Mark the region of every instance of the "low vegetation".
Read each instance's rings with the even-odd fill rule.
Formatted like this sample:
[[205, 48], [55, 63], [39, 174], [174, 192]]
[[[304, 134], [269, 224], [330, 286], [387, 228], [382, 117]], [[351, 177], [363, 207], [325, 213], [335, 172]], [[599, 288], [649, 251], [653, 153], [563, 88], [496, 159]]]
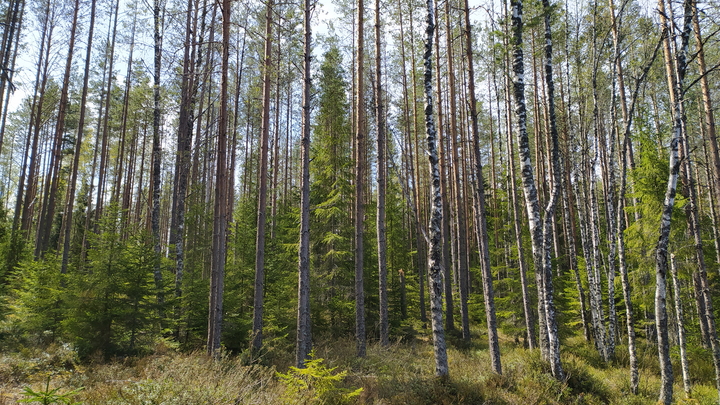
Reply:
[[[619, 347], [617, 359], [606, 367], [592, 346], [579, 337], [568, 338], [563, 356], [568, 378], [560, 383], [550, 375], [549, 365], [540, 358], [540, 353], [509, 342], [503, 344], [504, 375], [496, 375], [491, 372], [488, 352], [483, 344], [462, 345], [458, 340], [449, 350], [451, 376], [449, 380], [438, 380], [433, 375], [432, 346], [428, 335], [420, 334], [418, 338], [397, 342], [385, 350], [378, 345], [369, 345], [367, 358], [357, 358], [354, 354], [354, 341], [348, 340], [317, 344], [313, 359], [303, 372], [291, 366], [293, 353], [269, 349], [261, 358], [252, 358], [246, 354], [223, 354], [215, 361], [200, 353], [181, 353], [159, 345], [154, 354], [142, 357], [116, 358], [108, 362], [99, 357], [81, 361], [75, 351], [68, 345], [50, 345], [43, 350], [27, 348], [4, 354], [0, 360], [0, 404], [28, 403], [51, 404], [344, 404], [652, 404], [656, 402], [660, 382], [656, 348], [650, 345], [640, 346], [641, 372], [640, 392], [636, 397], [629, 393], [628, 366], [623, 347]], [[700, 349], [691, 354], [694, 387], [689, 400], [685, 395], [677, 378], [675, 401], [682, 404], [714, 404], [717, 399], [710, 356]], [[476, 333], [472, 342], [483, 341]]]

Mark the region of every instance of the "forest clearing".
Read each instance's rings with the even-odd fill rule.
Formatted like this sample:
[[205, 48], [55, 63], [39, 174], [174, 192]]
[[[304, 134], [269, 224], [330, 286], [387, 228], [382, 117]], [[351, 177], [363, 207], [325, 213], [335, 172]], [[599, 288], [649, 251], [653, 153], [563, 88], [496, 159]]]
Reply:
[[301, 0], [5, 0], [0, 9], [0, 402], [109, 404], [352, 403], [405, 404], [621, 404], [720, 403], [720, 345], [716, 323], [720, 293], [720, 157], [714, 119], [720, 74], [720, 7], [715, 0], [422, 0]]

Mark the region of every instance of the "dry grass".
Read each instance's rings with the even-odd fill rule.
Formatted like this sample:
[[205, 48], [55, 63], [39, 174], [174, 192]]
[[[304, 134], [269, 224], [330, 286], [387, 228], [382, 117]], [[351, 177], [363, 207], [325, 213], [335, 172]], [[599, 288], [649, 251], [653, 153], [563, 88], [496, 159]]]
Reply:
[[[326, 366], [349, 372], [341, 388], [363, 388], [358, 404], [515, 404], [522, 405], [599, 404], [655, 404], [659, 387], [656, 359], [652, 346], [641, 347], [640, 395], [630, 395], [625, 347], [619, 347], [616, 361], [609, 365], [602, 363], [591, 345], [578, 338], [571, 338], [564, 342], [563, 362], [568, 378], [565, 382], [557, 382], [549, 374], [548, 365], [541, 360], [538, 352], [527, 350], [506, 342], [502, 351], [503, 375], [496, 375], [490, 371], [488, 354], [481, 336], [474, 337], [475, 343], [469, 345], [453, 344], [449, 351], [451, 378], [443, 381], [435, 379], [432, 347], [426, 335], [412, 341], [394, 344], [387, 348], [371, 345], [365, 358], [355, 358], [355, 342], [349, 339], [316, 344], [316, 357], [324, 358]], [[284, 372], [292, 359], [292, 353], [276, 353], [262, 360], [266, 365], [248, 365], [243, 356], [225, 356], [216, 362], [199, 353], [188, 354], [168, 353], [136, 359], [127, 359], [110, 363], [80, 364], [70, 349], [54, 346], [45, 351], [29, 351], [3, 356], [0, 360], [0, 405], [17, 403], [23, 386], [41, 387], [49, 374], [52, 378], [50, 386], [70, 390], [80, 387], [86, 388], [74, 398], [82, 404], [308, 404], [321, 402], [312, 398], [312, 392], [289, 394], [275, 374], [275, 367]], [[691, 400], [686, 399], [680, 383], [675, 385], [676, 402], [686, 404], [716, 404], [718, 394], [706, 376], [695, 376]], [[697, 356], [693, 370], [707, 370], [707, 360]]]

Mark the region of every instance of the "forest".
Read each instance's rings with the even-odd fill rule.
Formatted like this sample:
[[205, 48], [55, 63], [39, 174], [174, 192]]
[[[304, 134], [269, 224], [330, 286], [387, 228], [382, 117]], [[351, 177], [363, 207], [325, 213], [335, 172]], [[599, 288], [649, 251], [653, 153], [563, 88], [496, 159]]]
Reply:
[[352, 404], [720, 404], [720, 345], [716, 323], [720, 293], [720, 160], [712, 97], [720, 91], [720, 5], [714, 0], [540, 0], [355, 0], [281, 2], [276, 0], [4, 0], [0, 10], [0, 404]]

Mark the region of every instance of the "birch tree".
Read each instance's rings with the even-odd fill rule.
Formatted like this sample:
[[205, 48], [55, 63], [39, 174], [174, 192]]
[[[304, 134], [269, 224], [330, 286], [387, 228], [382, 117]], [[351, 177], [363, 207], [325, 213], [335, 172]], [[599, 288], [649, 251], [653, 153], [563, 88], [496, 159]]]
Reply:
[[[683, 28], [682, 44], [676, 55], [672, 53], [670, 43], [672, 31], [671, 24], [665, 13], [665, 0], [659, 0], [658, 5], [661, 21], [661, 30], [664, 40], [664, 50], [666, 73], [668, 78], [670, 98], [673, 105], [673, 123], [670, 143], [669, 166], [669, 173], [661, 217], [659, 237], [655, 254], [656, 287], [655, 292], [655, 315], [661, 376], [661, 385], [659, 397], [659, 402], [669, 405], [672, 401], [673, 389], [673, 372], [670, 359], [667, 312], [666, 302], [667, 294], [668, 248], [672, 214], [675, 200], [677, 182], [681, 164], [679, 157], [679, 144], [683, 138], [684, 122], [682, 105], [684, 92], [684, 81], [686, 73], [686, 59], [690, 30], [690, 19]], [[676, 59], [677, 69], [673, 68], [673, 55]], [[692, 17], [692, 12], [687, 17]]]
[[435, 375], [446, 380], [449, 375], [448, 363], [442, 315], [443, 274], [442, 269], [442, 203], [441, 184], [433, 107], [432, 62], [433, 40], [435, 26], [435, 17], [433, 0], [426, 0], [427, 13], [426, 17], [425, 44], [423, 57], [424, 65], [423, 83], [425, 99], [424, 113], [431, 177], [431, 190], [432, 194], [431, 215], [429, 229], [429, 240], [430, 244], [428, 265], [430, 282], [431, 306], [431, 319], [435, 364]]

